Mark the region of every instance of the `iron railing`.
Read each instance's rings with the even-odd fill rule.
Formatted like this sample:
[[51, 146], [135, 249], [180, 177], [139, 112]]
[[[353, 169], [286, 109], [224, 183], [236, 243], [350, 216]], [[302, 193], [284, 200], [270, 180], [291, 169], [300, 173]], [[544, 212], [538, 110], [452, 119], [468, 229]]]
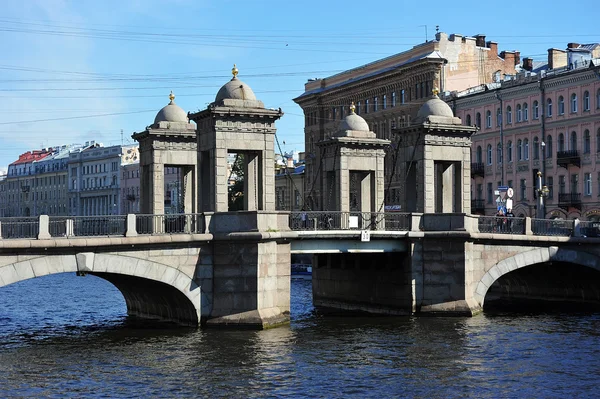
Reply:
[[517, 217], [510, 217], [502, 216], [504, 217], [488, 216], [478, 216], [478, 224], [479, 232], [484, 233], [513, 234], [525, 234], [525, 218]]
[[127, 215], [106, 215], [104, 216], [76, 216], [72, 218], [73, 222], [73, 236], [94, 236], [125, 235], [127, 227], [126, 222]]
[[531, 225], [532, 231], [534, 235], [553, 236], [570, 236], [573, 234], [574, 222], [573, 220], [551, 219], [535, 219], [531, 218]]
[[203, 214], [160, 214], [156, 215], [152, 214], [146, 214], [144, 215], [136, 215], [136, 230], [138, 234], [182, 234], [203, 233]]
[[410, 227], [410, 214], [397, 212], [341, 212], [319, 211], [309, 211], [303, 212], [290, 212], [289, 226], [291, 230], [299, 231], [320, 230], [378, 230], [401, 231], [408, 231]]
[[0, 224], [1, 236], [3, 239], [18, 238], [37, 238], [39, 231], [39, 217], [4, 217], [0, 219]]

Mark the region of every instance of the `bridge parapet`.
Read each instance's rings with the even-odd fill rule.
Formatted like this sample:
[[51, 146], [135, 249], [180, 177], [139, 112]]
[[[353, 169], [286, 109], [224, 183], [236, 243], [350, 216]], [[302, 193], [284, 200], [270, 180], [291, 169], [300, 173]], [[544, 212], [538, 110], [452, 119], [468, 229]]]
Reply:
[[41, 215], [37, 217], [11, 218], [0, 218], [0, 238], [5, 239], [11, 238], [26, 239], [44, 239], [68, 237], [115, 236], [134, 237], [140, 235], [205, 234], [227, 234], [241, 232], [338, 231], [399, 231], [422, 232], [461, 231], [469, 233], [487, 233], [509, 235], [584, 237], [600, 237], [600, 226], [594, 222], [581, 222], [577, 220], [542, 219], [511, 217], [482, 216], [458, 213], [347, 212], [315, 211], [286, 212], [280, 211], [241, 211], [235, 212], [148, 215], [142, 214], [91, 216], [53, 216]]

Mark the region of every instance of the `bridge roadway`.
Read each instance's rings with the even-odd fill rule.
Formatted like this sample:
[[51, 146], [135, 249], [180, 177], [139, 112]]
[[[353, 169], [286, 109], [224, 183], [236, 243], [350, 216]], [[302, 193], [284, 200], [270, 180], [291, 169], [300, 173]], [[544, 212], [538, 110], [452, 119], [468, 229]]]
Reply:
[[[48, 217], [38, 218], [38, 238], [0, 239], [0, 287], [35, 277], [64, 272], [95, 275], [111, 282], [123, 293], [129, 314], [193, 325], [204, 323], [237, 324], [240, 313], [260, 327], [266, 327], [260, 320], [276, 318], [275, 303], [289, 301], [289, 259], [271, 259], [264, 268], [257, 265], [257, 256], [278, 253], [275, 246], [289, 244], [289, 253], [313, 253], [313, 290], [315, 307], [388, 314], [449, 314], [472, 315], [481, 311], [488, 294], [513, 298], [527, 296], [577, 302], [600, 303], [598, 279], [600, 268], [600, 238], [534, 235], [528, 228], [533, 221], [524, 219], [524, 232], [509, 234], [502, 232], [478, 232], [483, 220], [470, 215], [454, 214], [412, 214], [407, 228], [400, 230], [324, 230], [303, 230], [269, 229], [272, 231], [220, 232], [203, 226], [194, 232], [137, 234], [136, 215], [126, 216], [127, 229], [117, 235], [53, 237], [49, 234], [51, 223]], [[561, 287], [561, 271], [552, 269], [552, 265], [581, 272], [582, 280], [572, 276]], [[527, 275], [513, 272], [542, 264], [547, 269], [520, 283]], [[0, 227], [8, 226], [7, 221], [0, 220]], [[553, 280], [545, 282], [544, 272]], [[247, 246], [259, 242], [263, 247]]]

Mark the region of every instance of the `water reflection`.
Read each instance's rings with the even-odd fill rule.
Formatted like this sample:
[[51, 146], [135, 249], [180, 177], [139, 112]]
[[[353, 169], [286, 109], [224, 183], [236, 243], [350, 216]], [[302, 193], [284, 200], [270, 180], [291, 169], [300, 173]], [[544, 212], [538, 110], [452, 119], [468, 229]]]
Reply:
[[244, 397], [373, 398], [390, 397], [596, 397], [600, 367], [600, 315], [593, 314], [484, 315], [472, 318], [399, 318], [322, 317], [312, 308], [310, 281], [293, 280], [292, 321], [291, 326], [263, 331], [241, 331], [153, 328], [129, 323], [125, 316], [125, 305], [120, 293], [100, 279], [63, 275], [31, 285], [15, 285], [0, 289], [0, 397]]

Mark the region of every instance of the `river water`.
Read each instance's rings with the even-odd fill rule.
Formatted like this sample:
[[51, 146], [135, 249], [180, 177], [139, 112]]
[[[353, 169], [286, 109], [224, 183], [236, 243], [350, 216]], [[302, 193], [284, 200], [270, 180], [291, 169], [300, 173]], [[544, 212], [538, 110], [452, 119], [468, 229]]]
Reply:
[[600, 396], [600, 314], [486, 314], [471, 318], [370, 318], [321, 316], [313, 311], [310, 280], [292, 279], [292, 321], [290, 326], [264, 331], [245, 331], [180, 329], [132, 324], [127, 319], [123, 297], [112, 285], [94, 276], [76, 277], [70, 273], [38, 278], [0, 288], [0, 397], [61, 398], [169, 398], [173, 397], [300, 398], [500, 398], [583, 398]]

